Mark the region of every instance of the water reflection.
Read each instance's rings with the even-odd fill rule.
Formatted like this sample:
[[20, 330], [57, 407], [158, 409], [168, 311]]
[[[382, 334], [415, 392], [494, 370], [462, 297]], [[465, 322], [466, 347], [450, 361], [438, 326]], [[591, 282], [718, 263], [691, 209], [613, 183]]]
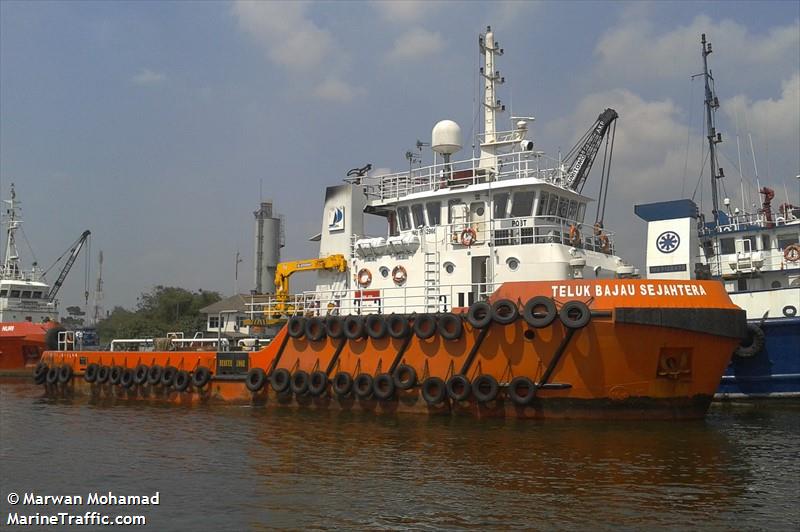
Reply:
[[766, 408], [750, 405], [714, 406], [705, 422], [479, 421], [459, 417], [379, 416], [358, 412], [230, 407], [188, 408], [127, 403], [110, 406], [62, 403], [41, 399], [35, 386], [0, 382], [0, 451], [4, 489], [73, 493], [75, 489], [104, 489], [132, 493], [160, 490], [165, 503], [147, 513], [159, 529], [182, 528], [229, 530], [274, 528], [489, 528], [680, 528], [687, 527], [795, 529], [800, 520], [797, 509], [800, 408], [782, 404]]

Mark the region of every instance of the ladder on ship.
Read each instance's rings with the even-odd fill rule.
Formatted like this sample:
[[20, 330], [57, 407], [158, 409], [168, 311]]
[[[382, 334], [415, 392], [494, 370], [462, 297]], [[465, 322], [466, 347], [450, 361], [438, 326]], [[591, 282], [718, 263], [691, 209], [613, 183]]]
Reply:
[[441, 311], [440, 303], [441, 291], [439, 268], [439, 264], [440, 256], [438, 251], [430, 252], [426, 250], [424, 254], [424, 297], [425, 311], [430, 313]]

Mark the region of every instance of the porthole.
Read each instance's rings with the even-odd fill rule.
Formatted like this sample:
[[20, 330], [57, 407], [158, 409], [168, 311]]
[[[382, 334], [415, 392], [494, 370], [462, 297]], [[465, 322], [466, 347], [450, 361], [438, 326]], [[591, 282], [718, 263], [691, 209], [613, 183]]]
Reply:
[[390, 272], [389, 268], [385, 266], [381, 266], [379, 269], [379, 270], [380, 275], [384, 278], [386, 278], [388, 277]]
[[780, 288], [781, 286], [781, 285], [780, 281], [776, 280], [771, 283], [771, 288]]
[[449, 274], [453, 273], [455, 269], [455, 265], [451, 262], [445, 262], [443, 265], [444, 270]]
[[508, 267], [511, 271], [517, 271], [520, 265], [519, 259], [518, 259], [514, 257], [511, 257], [506, 260], [506, 263]]

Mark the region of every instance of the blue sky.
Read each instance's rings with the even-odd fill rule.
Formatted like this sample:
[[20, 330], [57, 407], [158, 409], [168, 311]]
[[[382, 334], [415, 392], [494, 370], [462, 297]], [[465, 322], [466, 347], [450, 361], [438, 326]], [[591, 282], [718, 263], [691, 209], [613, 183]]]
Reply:
[[[761, 184], [772, 184], [782, 201], [784, 184], [797, 204], [800, 161], [800, 5], [796, 2], [492, 2], [388, 2], [255, 3], [193, 2], [4, 2], [0, 3], [0, 185], [5, 198], [13, 181], [24, 206], [25, 232], [40, 263], [48, 266], [86, 227], [94, 233], [92, 254], [104, 250], [106, 305], [134, 306], [138, 294], [159, 283], [232, 293], [236, 250], [242, 252], [239, 287], [242, 292], [252, 287], [253, 210], [257, 207], [260, 186], [288, 221], [286, 258], [307, 258], [317, 253], [307, 238], [319, 231], [324, 185], [337, 184], [348, 169], [370, 162], [377, 168], [404, 169], [404, 154], [418, 139], [427, 140], [434, 122], [447, 117], [461, 123], [466, 138], [472, 130], [478, 57], [476, 35], [491, 23], [506, 53], [498, 64], [507, 79], [500, 96], [516, 113], [537, 116], [532, 132], [539, 147], [551, 154], [568, 150], [606, 106], [620, 113], [607, 227], [620, 232], [622, 255], [642, 265], [645, 226], [632, 215], [633, 204], [691, 195], [700, 171], [702, 85], [688, 78], [701, 70], [699, 36], [705, 31], [716, 49], [710, 58], [722, 107], [719, 113], [728, 194], [738, 202], [736, 124], [743, 142], [752, 135]], [[83, 295], [82, 264], [77, 264], [61, 296], [65, 304], [79, 303]], [[743, 151], [746, 186], [756, 186], [750, 150]]]

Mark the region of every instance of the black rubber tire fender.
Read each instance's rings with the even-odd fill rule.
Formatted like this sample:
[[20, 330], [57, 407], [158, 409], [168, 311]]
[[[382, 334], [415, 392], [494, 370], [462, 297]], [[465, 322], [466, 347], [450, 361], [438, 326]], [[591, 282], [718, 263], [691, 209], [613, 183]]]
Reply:
[[794, 317], [797, 315], [797, 311], [798, 311], [797, 307], [793, 305], [787, 305], [783, 307], [782, 312], [783, 316], [788, 317]]
[[287, 368], [276, 368], [271, 374], [269, 378], [272, 389], [277, 393], [284, 393], [289, 389], [291, 381], [291, 375]]
[[[530, 327], [537, 328], [543, 328], [549, 326], [555, 319], [558, 314], [553, 300], [545, 296], [535, 296], [528, 301], [523, 308], [522, 313], [522, 317]], [[538, 311], [541, 307], [544, 311], [542, 312]]]
[[295, 338], [301, 338], [305, 331], [305, 319], [301, 316], [291, 316], [288, 321], [287, 326], [287, 331], [290, 337]]
[[342, 397], [347, 396], [352, 390], [354, 379], [348, 372], [338, 372], [334, 377], [332, 384], [333, 391], [337, 396]]
[[392, 313], [386, 319], [388, 333], [392, 338], [399, 339], [404, 339], [408, 337], [411, 331], [408, 318], [406, 316]]
[[461, 317], [453, 313], [443, 313], [438, 318], [438, 330], [443, 339], [454, 341], [460, 339], [463, 333], [463, 323]]
[[165, 367], [161, 377], [161, 385], [167, 388], [172, 387], [175, 382], [175, 377], [178, 371], [176, 367], [170, 365]]
[[111, 367], [108, 380], [110, 384], [114, 385], [118, 385], [121, 379], [122, 373], [124, 369], [122, 366], [116, 365]]
[[741, 358], [751, 358], [757, 355], [763, 351], [765, 344], [765, 335], [761, 327], [753, 323], [747, 323], [747, 334], [740, 344], [734, 351], [734, 356]]
[[33, 378], [36, 383], [41, 384], [46, 377], [49, 368], [47, 364], [42, 361], [39, 361], [36, 366], [33, 373]]
[[499, 391], [499, 384], [495, 377], [487, 374], [482, 374], [475, 379], [472, 384], [472, 392], [476, 400], [481, 403], [486, 403], [496, 399]]
[[354, 379], [353, 388], [355, 395], [362, 399], [365, 399], [371, 396], [373, 392], [373, 377], [366, 373], [361, 373]]
[[365, 333], [364, 319], [360, 316], [356, 315], [348, 315], [344, 321], [344, 333], [347, 338], [351, 340], [356, 340], [362, 338]]
[[415, 368], [407, 364], [399, 364], [395, 369], [393, 375], [394, 383], [397, 389], [405, 391], [414, 387], [417, 383], [417, 372]]
[[393, 377], [387, 373], [381, 373], [374, 378], [373, 385], [373, 392], [376, 398], [380, 400], [389, 400], [394, 396], [396, 389], [395, 383]]
[[175, 373], [174, 386], [175, 390], [179, 392], [183, 392], [187, 390], [191, 382], [191, 377], [187, 371], [183, 370], [180, 370]]
[[155, 364], [149, 368], [148, 373], [147, 379], [147, 383], [151, 385], [156, 385], [160, 384], [162, 375], [164, 371], [163, 367], [157, 364]]
[[327, 374], [320, 370], [316, 370], [311, 373], [309, 377], [308, 390], [309, 394], [315, 397], [318, 397], [324, 394], [328, 387], [329, 381]]
[[472, 386], [469, 380], [465, 375], [457, 374], [450, 377], [447, 381], [446, 385], [447, 395], [453, 400], [458, 402], [467, 400], [471, 394], [472, 390]]
[[326, 334], [326, 330], [325, 325], [322, 319], [318, 317], [311, 317], [306, 320], [304, 328], [306, 337], [310, 341], [314, 342], [322, 340]]
[[59, 366], [50, 366], [46, 375], [46, 383], [52, 385], [58, 383], [59, 373]]
[[122, 373], [120, 377], [120, 384], [123, 388], [130, 389], [134, 384], [134, 376], [135, 378], [134, 370], [130, 368], [124, 368]]
[[437, 320], [435, 316], [430, 314], [417, 314], [413, 323], [413, 329], [415, 334], [419, 339], [424, 340], [430, 338], [436, 334], [438, 326]]
[[301, 396], [307, 394], [309, 389], [309, 374], [303, 370], [299, 370], [292, 374], [290, 385], [291, 391], [296, 395]]
[[263, 388], [267, 381], [266, 373], [263, 368], [256, 367], [250, 369], [245, 380], [245, 385], [248, 390], [249, 391], [254, 393], [259, 391]]
[[96, 383], [101, 384], [105, 384], [108, 380], [110, 376], [110, 367], [102, 364], [98, 370], [96, 381]]
[[515, 405], [526, 406], [533, 401], [536, 395], [536, 387], [534, 383], [529, 377], [519, 376], [512, 379], [507, 388], [506, 393]]
[[86, 368], [84, 372], [84, 381], [90, 384], [96, 382], [98, 374], [100, 367], [97, 363], [90, 363]]
[[381, 339], [385, 337], [387, 333], [387, 325], [383, 315], [377, 314], [370, 314], [365, 319], [365, 329], [370, 338], [377, 339]]
[[344, 319], [339, 316], [328, 316], [325, 321], [325, 325], [326, 331], [327, 336], [334, 339], [338, 339], [344, 336]]
[[138, 385], [142, 385], [146, 383], [149, 371], [149, 369], [146, 365], [142, 364], [138, 364], [134, 370], [134, 383]]
[[565, 327], [572, 329], [579, 329], [588, 325], [591, 320], [591, 312], [588, 306], [584, 303], [580, 301], [569, 301], [563, 305], [559, 312], [559, 317]]
[[205, 366], [198, 366], [192, 374], [192, 384], [195, 388], [201, 389], [209, 383], [211, 379], [211, 372], [209, 368]]
[[492, 307], [486, 301], [479, 301], [474, 303], [470, 307], [467, 314], [467, 321], [474, 329], [483, 329], [489, 326], [492, 321]]
[[492, 317], [493, 321], [501, 325], [509, 325], [515, 322], [519, 317], [519, 309], [516, 303], [509, 299], [500, 299], [493, 303], [492, 308]]
[[64, 364], [59, 367], [58, 376], [58, 382], [61, 384], [66, 384], [72, 379], [73, 375], [73, 370], [72, 365]]
[[438, 377], [430, 377], [424, 380], [421, 387], [421, 394], [426, 403], [433, 406], [441, 404], [447, 396], [446, 386], [443, 380]]

